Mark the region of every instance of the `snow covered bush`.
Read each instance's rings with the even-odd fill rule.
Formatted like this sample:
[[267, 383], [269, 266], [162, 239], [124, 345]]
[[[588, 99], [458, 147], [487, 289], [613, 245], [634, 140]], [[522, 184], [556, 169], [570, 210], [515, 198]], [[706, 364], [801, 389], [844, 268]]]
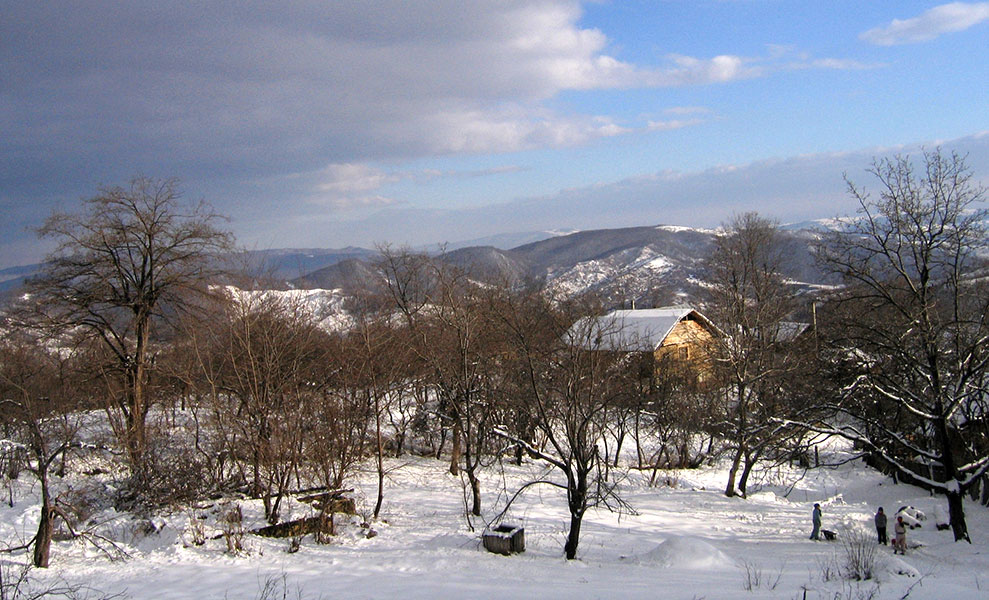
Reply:
[[898, 517], [902, 517], [905, 525], [911, 529], [914, 529], [922, 527], [921, 521], [926, 520], [926, 514], [922, 511], [912, 506], [903, 506], [894, 514], [894, 520]]

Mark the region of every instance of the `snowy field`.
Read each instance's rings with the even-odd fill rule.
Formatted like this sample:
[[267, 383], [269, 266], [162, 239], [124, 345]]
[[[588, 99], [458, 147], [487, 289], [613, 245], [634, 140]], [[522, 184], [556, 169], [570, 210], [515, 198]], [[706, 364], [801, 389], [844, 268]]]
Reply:
[[[866, 598], [959, 599], [989, 598], [989, 510], [970, 502], [966, 504], [973, 544], [952, 542], [951, 531], [936, 531], [934, 521], [947, 513], [945, 501], [912, 486], [898, 485], [856, 462], [838, 468], [766, 474], [748, 500], [723, 496], [725, 472], [717, 467], [668, 473], [661, 487], [650, 488], [645, 478], [633, 473], [624, 485], [624, 496], [637, 514], [591, 510], [585, 519], [577, 561], [562, 558], [568, 520], [561, 489], [533, 487], [516, 504], [510, 518], [525, 526], [526, 553], [507, 557], [488, 553], [480, 546], [481, 519], [471, 532], [464, 518], [464, 490], [461, 480], [446, 473], [446, 462], [422, 458], [392, 461], [381, 521], [371, 524], [377, 535], [368, 538], [359, 516], [350, 521], [338, 516], [339, 533], [327, 546], [306, 538], [297, 552], [289, 553], [289, 540], [244, 537], [245, 551], [236, 556], [227, 554], [223, 538], [195, 545], [189, 523], [204, 515], [210, 525], [222, 507], [218, 503], [159, 517], [157, 533], [138, 534], [132, 521], [109, 514], [100, 515], [130, 557], [113, 561], [89, 546], [67, 541], [54, 543], [51, 569], [31, 572], [44, 583], [60, 580], [128, 598], [290, 599], [343, 598], [626, 598], [719, 599], [723, 598], [846, 599]], [[880, 504], [892, 515], [901, 505], [913, 505], [929, 515], [922, 528], [907, 533], [911, 548], [905, 557], [894, 557], [889, 547], [880, 548], [878, 580], [851, 582], [838, 575], [845, 558], [841, 543], [808, 541], [813, 502], [822, 503], [825, 527], [848, 537], [858, 529], [874, 540], [872, 516]], [[31, 537], [38, 513], [27, 473], [14, 485], [15, 506], [0, 505], [0, 534], [6, 543]], [[492, 518], [521, 481], [544, 473], [539, 464], [493, 467], [484, 474], [486, 518]], [[374, 478], [368, 473], [357, 487], [359, 513], [375, 498]], [[259, 506], [242, 500], [246, 527], [261, 526]], [[24, 562], [27, 555], [3, 555], [3, 561]], [[309, 508], [298, 504], [296, 514]]]

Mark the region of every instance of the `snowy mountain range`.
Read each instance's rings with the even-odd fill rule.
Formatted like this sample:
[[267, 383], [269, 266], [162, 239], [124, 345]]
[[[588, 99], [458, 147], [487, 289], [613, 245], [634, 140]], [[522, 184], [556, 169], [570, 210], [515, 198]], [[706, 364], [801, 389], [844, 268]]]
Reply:
[[[526, 278], [544, 280], [550, 290], [569, 297], [593, 291], [611, 305], [659, 306], [694, 300], [700, 295], [706, 277], [703, 262], [712, 249], [718, 231], [674, 226], [644, 226], [630, 228], [591, 230], [555, 236], [507, 249], [490, 246], [469, 246], [439, 254], [438, 258], [468, 270], [475, 279], [490, 281]], [[826, 277], [815, 265], [811, 249], [815, 234], [809, 227], [785, 228], [782, 233], [790, 251], [785, 274], [798, 293], [826, 283]], [[347, 289], [372, 271], [371, 255], [340, 260], [290, 281], [291, 288]]]
[[[571, 232], [532, 232], [476, 240], [476, 245], [418, 249], [468, 271], [474, 279], [492, 282], [526, 279], [544, 281], [551, 291], [569, 297], [594, 291], [609, 305], [648, 307], [695, 301], [700, 296], [706, 276], [703, 263], [719, 233], [714, 230], [662, 225]], [[268, 287], [276, 289], [324, 289], [346, 294], [362, 281], [374, 275], [374, 261], [378, 250], [353, 247], [335, 249], [324, 248], [249, 250], [230, 260], [231, 265], [263, 275]], [[781, 228], [790, 250], [786, 274], [797, 294], [826, 283], [826, 277], [815, 265], [811, 249], [816, 223], [802, 223]], [[39, 264], [5, 270], [1, 286], [12, 291], [39, 268]]]

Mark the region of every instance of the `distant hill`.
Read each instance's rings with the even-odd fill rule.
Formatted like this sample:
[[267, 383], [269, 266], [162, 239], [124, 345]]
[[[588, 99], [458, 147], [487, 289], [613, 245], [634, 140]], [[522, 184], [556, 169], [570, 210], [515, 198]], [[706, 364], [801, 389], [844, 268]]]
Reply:
[[[307, 249], [284, 249], [250, 250], [232, 257], [235, 266], [240, 266], [278, 280], [292, 280], [346, 260], [366, 258], [376, 255], [374, 250], [356, 247], [346, 247], [338, 249], [311, 248]], [[236, 265], [242, 261], [245, 265]]]
[[[504, 250], [562, 235], [567, 235], [575, 231], [542, 231], [502, 234], [453, 243], [445, 244], [445, 250], [450, 251], [462, 248], [488, 246]], [[436, 247], [425, 247], [424, 250], [431, 253], [435, 251]]]
[[[436, 257], [471, 273], [472, 278], [493, 283], [526, 279], [543, 280], [552, 292], [565, 296], [574, 296], [590, 292], [597, 294], [610, 306], [631, 305], [646, 307], [698, 301], [707, 277], [703, 264], [713, 247], [717, 231], [675, 226], [644, 226], [627, 228], [580, 231], [564, 235], [543, 232], [544, 239], [505, 249], [488, 244], [449, 249]], [[222, 258], [231, 267], [244, 270], [273, 289], [339, 289], [346, 293], [378, 276], [373, 263], [378, 251], [354, 247], [336, 249], [282, 249], [249, 251]], [[789, 247], [786, 274], [797, 294], [826, 283], [826, 279], [815, 263], [811, 247], [817, 235], [813, 229], [823, 225], [817, 222], [783, 227], [781, 233]], [[0, 294], [6, 289], [8, 298], [27, 276], [37, 271], [40, 264], [0, 270]]]
[[469, 272], [473, 278], [485, 281], [496, 282], [504, 280], [515, 281], [535, 274], [533, 266], [525, 255], [514, 250], [504, 250], [490, 246], [477, 246], [458, 249], [444, 254], [439, 257], [446, 262]]
[[349, 258], [335, 263], [294, 279], [290, 283], [292, 287], [307, 289], [342, 289], [348, 292], [353, 291], [354, 286], [359, 286], [377, 275], [369, 256], [365, 258]]
[[[525, 278], [545, 280], [549, 289], [565, 297], [594, 292], [612, 306], [635, 304], [640, 307], [664, 305], [699, 299], [706, 276], [703, 261], [712, 250], [716, 231], [672, 226], [651, 226], [584, 231], [562, 235], [526, 244], [507, 250], [486, 246], [460, 248], [438, 256], [442, 260], [469, 271], [474, 278], [490, 282], [515, 281]], [[785, 229], [782, 233], [789, 249], [786, 275], [798, 294], [826, 282], [816, 265], [810, 248], [816, 234], [804, 229]], [[345, 261], [318, 270], [292, 281], [293, 286], [345, 290], [373, 274], [372, 267], [364, 257]]]
[[29, 277], [37, 273], [43, 266], [39, 263], [28, 265], [11, 267], [0, 269], [0, 306], [13, 299]]

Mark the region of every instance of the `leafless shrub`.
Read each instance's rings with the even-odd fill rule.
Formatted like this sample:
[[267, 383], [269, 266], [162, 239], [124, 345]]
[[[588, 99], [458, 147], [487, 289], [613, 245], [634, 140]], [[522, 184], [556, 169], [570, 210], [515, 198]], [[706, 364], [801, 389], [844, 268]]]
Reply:
[[836, 555], [830, 554], [823, 558], [818, 558], [818, 563], [820, 578], [822, 582], [830, 582], [841, 578], [841, 570]]
[[204, 520], [200, 515], [191, 514], [189, 517], [189, 527], [187, 531], [189, 537], [188, 542], [195, 546], [201, 546], [205, 544], [206, 540], [206, 533]]
[[59, 495], [58, 502], [64, 513], [70, 526], [77, 529], [82, 527], [96, 515], [113, 506], [114, 502], [113, 494], [103, 483], [88, 478], [82, 484], [69, 488]]
[[881, 597], [881, 589], [879, 583], [874, 583], [865, 587], [860, 582], [847, 580], [843, 582], [840, 590], [834, 592], [831, 600], [876, 600]]
[[245, 551], [243, 540], [245, 532], [243, 528], [243, 513], [240, 504], [234, 504], [232, 508], [222, 513], [219, 519], [219, 523], [221, 528], [223, 537], [226, 542], [227, 549], [227, 553], [232, 554], [238, 554]]
[[877, 569], [881, 567], [881, 556], [878, 551], [878, 546], [872, 536], [862, 529], [845, 529], [839, 539], [841, 544], [840, 549], [842, 555], [841, 574], [845, 579], [861, 581], [874, 579], [878, 573]]
[[304, 600], [308, 597], [303, 594], [302, 587], [296, 586], [292, 590], [288, 584], [286, 573], [278, 575], [271, 575], [267, 576], [261, 585], [255, 600], [288, 600], [290, 597], [296, 600]]
[[745, 577], [743, 583], [743, 589], [750, 592], [759, 588], [762, 582], [763, 574], [761, 568], [747, 561], [746, 560], [743, 564], [745, 572]]
[[141, 478], [131, 479], [131, 485], [124, 491], [118, 504], [145, 514], [162, 507], [174, 507], [203, 497], [207, 492], [206, 487], [209, 483], [208, 470], [201, 455], [197, 454], [190, 444], [177, 440], [163, 431], [157, 431], [149, 438], [144, 455], [144, 467]]
[[743, 589], [750, 592], [763, 587], [769, 590], [775, 590], [781, 581], [785, 563], [781, 565], [778, 571], [774, 574], [765, 574], [761, 566], [755, 564], [748, 561], [744, 561], [743, 566], [745, 573], [743, 584]]
[[319, 512], [320, 526], [313, 535], [314, 541], [318, 544], [329, 544], [332, 537], [336, 535], [336, 526], [333, 512], [329, 512], [324, 508]]
[[10, 427], [5, 427], [2, 433], [4, 437], [4, 443], [0, 443], [0, 474], [4, 479], [12, 481], [18, 479], [21, 472], [26, 468], [27, 456], [25, 448], [20, 444], [10, 441], [11, 432], [5, 431]]
[[0, 564], [0, 600], [38, 600], [43, 599], [86, 600], [108, 600], [124, 598], [123, 594], [108, 594], [87, 586], [72, 584], [60, 579], [53, 581], [39, 582], [31, 576], [32, 567], [27, 564], [20, 565], [6, 562]]

